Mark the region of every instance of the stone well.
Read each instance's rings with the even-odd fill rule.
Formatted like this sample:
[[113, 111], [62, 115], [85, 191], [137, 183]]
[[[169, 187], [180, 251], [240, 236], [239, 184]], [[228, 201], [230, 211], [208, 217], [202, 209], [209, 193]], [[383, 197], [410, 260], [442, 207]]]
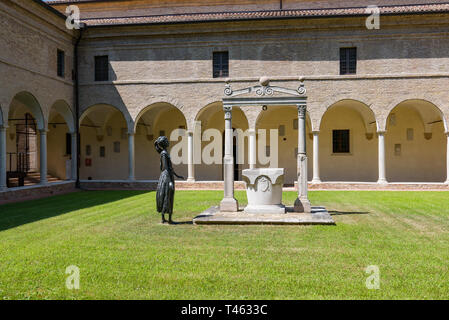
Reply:
[[245, 213], [254, 214], [285, 214], [285, 207], [282, 203], [282, 191], [284, 180], [284, 169], [280, 168], [259, 168], [257, 169], [251, 169], [243, 170], [242, 174], [244, 182], [246, 183], [246, 187], [248, 203], [247, 207], [244, 210]]

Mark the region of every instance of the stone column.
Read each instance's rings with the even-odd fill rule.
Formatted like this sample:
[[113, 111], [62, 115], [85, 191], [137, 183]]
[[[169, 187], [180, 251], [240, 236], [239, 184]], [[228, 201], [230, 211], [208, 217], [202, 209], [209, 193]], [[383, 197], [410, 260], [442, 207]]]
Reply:
[[313, 134], [313, 178], [312, 183], [321, 183], [320, 175], [319, 160], [319, 131], [314, 131]]
[[378, 131], [378, 167], [379, 171], [378, 178], [378, 182], [376, 183], [383, 184], [387, 184], [386, 175], [385, 154], [385, 131]]
[[6, 140], [6, 128], [4, 127], [0, 127], [0, 191], [6, 190], [7, 186], [7, 167]]
[[192, 130], [187, 132], [188, 144], [188, 175], [187, 182], [195, 182], [195, 175], [194, 168], [195, 170], [194, 163], [194, 138]]
[[46, 185], [48, 181], [47, 180], [47, 130], [45, 129], [41, 129], [40, 132], [40, 184]]
[[135, 180], [135, 137], [134, 133], [129, 133], [128, 136], [128, 150], [129, 164], [128, 162], [129, 175], [128, 180], [133, 181]]
[[449, 185], [449, 130], [447, 133], [446, 131], [447, 141], [447, 153], [446, 157], [447, 161], [447, 179], [445, 183]]
[[254, 129], [250, 129], [248, 130], [249, 136], [249, 165], [250, 169], [252, 169], [256, 168], [257, 161], [256, 144], [256, 130]]
[[238, 212], [238, 203], [234, 196], [234, 168], [233, 145], [232, 115], [232, 106], [224, 106], [225, 118], [225, 152], [223, 164], [224, 164], [224, 197], [220, 204], [220, 211], [225, 212]]
[[78, 161], [77, 156], [78, 158], [77, 151], [77, 133], [75, 132], [76, 133], [71, 133], [71, 180], [76, 180], [77, 178], [77, 173]]
[[294, 211], [297, 212], [311, 213], [311, 206], [310, 202], [308, 198], [307, 164], [306, 145], [306, 111], [307, 109], [306, 104], [301, 104], [297, 106], [298, 108], [298, 149], [297, 162], [298, 184], [298, 197], [295, 202], [294, 207]]

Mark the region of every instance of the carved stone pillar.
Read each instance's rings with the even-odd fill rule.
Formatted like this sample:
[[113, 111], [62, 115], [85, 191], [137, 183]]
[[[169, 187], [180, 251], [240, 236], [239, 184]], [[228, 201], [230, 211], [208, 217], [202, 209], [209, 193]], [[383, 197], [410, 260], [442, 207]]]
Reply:
[[128, 133], [128, 151], [129, 165], [128, 163], [129, 175], [128, 180], [133, 181], [135, 180], [135, 137], [134, 133], [130, 133], [129, 135]]
[[249, 165], [250, 169], [254, 169], [256, 167], [257, 161], [256, 142], [256, 130], [253, 128], [248, 130], [249, 136]]
[[378, 168], [379, 172], [378, 177], [378, 182], [376, 183], [382, 184], [386, 184], [388, 183], [386, 179], [386, 173], [385, 152], [385, 131], [378, 131]]
[[313, 178], [312, 183], [321, 183], [320, 175], [319, 160], [319, 131], [314, 131], [313, 134]]
[[220, 204], [220, 210], [223, 212], [238, 212], [238, 203], [234, 196], [234, 168], [233, 145], [232, 115], [232, 106], [224, 106], [225, 118], [225, 152], [223, 166], [224, 164], [224, 197]]
[[71, 180], [76, 180], [77, 178], [77, 168], [78, 164], [77, 153], [77, 133], [71, 133], [71, 176]]
[[294, 207], [294, 211], [297, 212], [311, 213], [311, 206], [310, 202], [308, 198], [307, 172], [308, 162], [307, 164], [306, 145], [306, 115], [307, 107], [305, 103], [298, 105], [298, 148], [297, 163], [298, 185], [298, 197], [295, 202]]
[[194, 141], [193, 134], [192, 130], [187, 132], [188, 144], [188, 176], [187, 181], [190, 182], [195, 182], [194, 163]]

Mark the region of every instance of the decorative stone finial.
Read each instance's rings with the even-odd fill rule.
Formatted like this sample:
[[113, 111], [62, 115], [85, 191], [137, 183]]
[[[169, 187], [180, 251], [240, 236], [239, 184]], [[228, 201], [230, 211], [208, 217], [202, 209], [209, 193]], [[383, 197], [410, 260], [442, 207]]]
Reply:
[[261, 77], [259, 81], [260, 85], [264, 86], [268, 86], [270, 82], [270, 79], [268, 77], [264, 76], [262, 77]]

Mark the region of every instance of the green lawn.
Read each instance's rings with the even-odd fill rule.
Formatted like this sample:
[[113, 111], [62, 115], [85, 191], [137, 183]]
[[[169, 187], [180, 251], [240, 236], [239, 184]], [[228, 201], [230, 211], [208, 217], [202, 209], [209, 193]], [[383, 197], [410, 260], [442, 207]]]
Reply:
[[[155, 193], [132, 191], [98, 191], [77, 193], [29, 202], [0, 206], [0, 299], [390, 299], [449, 299], [449, 192], [338, 192], [322, 191], [310, 192], [312, 204], [328, 206], [338, 226], [194, 226], [187, 223], [174, 226], [160, 225], [160, 215], [155, 213]], [[177, 191], [174, 220], [188, 223], [198, 213], [221, 200], [222, 192], [210, 191]], [[368, 290], [365, 285], [366, 277], [365, 268], [370, 265], [379, 265], [381, 285], [380, 290]], [[81, 275], [80, 290], [67, 290], [65, 268], [71, 265], [79, 266]], [[284, 202], [292, 204], [296, 193], [284, 193]], [[246, 197], [242, 191], [235, 194], [242, 204]]]

